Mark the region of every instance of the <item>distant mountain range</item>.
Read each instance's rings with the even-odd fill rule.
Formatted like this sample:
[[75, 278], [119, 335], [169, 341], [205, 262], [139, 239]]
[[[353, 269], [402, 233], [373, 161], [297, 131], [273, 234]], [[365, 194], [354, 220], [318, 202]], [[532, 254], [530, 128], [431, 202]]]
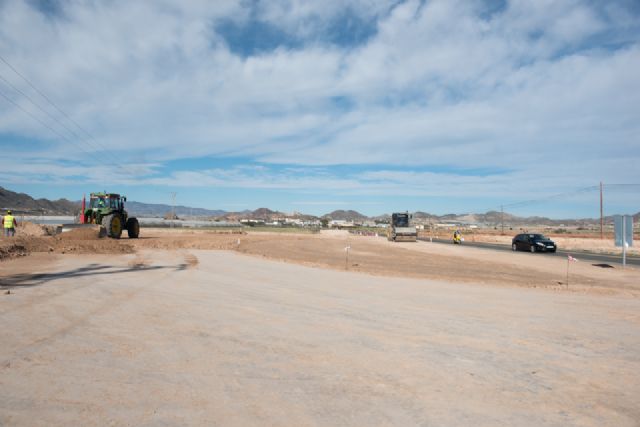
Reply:
[[[183, 206], [175, 206], [174, 211], [178, 217], [203, 217], [237, 221], [243, 219], [270, 221], [286, 218], [296, 218], [304, 220], [322, 219], [361, 222], [388, 222], [390, 215], [385, 214], [373, 217], [368, 217], [354, 210], [337, 210], [319, 217], [300, 213], [289, 214], [264, 208], [260, 208], [252, 211], [230, 212], [222, 210], [213, 210]], [[599, 219], [588, 218], [584, 219], [568, 219], [554, 220], [543, 217], [519, 217], [511, 214], [494, 211], [490, 211], [483, 214], [457, 214], [435, 215], [424, 212], [418, 211], [412, 214], [415, 222], [426, 223], [482, 224], [496, 226], [503, 222], [509, 226], [530, 225], [535, 224], [553, 226], [575, 226], [599, 224]], [[52, 201], [45, 199], [34, 199], [27, 194], [14, 192], [0, 187], [0, 210], [12, 209], [17, 213], [37, 215], [74, 215], [80, 210], [81, 202], [62, 199]], [[151, 204], [132, 201], [128, 201], [126, 205], [130, 215], [141, 217], [162, 217], [172, 212], [172, 206], [164, 204]], [[634, 215], [634, 223], [640, 222], [640, 211]], [[612, 223], [613, 219], [609, 216], [604, 218], [606, 223]]]
[[[164, 204], [150, 204], [132, 201], [126, 201], [126, 210], [133, 216], [144, 217], [161, 217], [168, 213], [172, 212], [172, 206]], [[217, 217], [225, 214], [228, 212], [221, 210], [211, 210], [200, 208], [193, 208], [185, 206], [175, 206], [173, 211], [178, 217], [185, 216], [210, 217]]]
[[0, 208], [3, 214], [6, 209], [13, 209], [15, 213], [22, 212], [26, 212], [34, 214], [47, 215], [69, 215], [77, 212], [80, 208], [80, 203], [67, 200], [68, 199], [60, 199], [55, 201], [51, 201], [46, 199], [34, 199], [30, 196], [26, 194], [13, 192], [0, 187]]
[[337, 210], [330, 213], [326, 214], [321, 217], [324, 219], [334, 220], [353, 221], [365, 221], [371, 219], [356, 211], [352, 210]]

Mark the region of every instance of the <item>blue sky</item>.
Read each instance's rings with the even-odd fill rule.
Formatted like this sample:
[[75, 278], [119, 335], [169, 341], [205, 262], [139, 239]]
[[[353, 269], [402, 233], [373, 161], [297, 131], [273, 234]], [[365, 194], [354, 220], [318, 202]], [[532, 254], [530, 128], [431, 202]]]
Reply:
[[[640, 6], [636, 0], [491, 1], [469, 0], [397, 1], [153, 1], [0, 1], [0, 105], [0, 186], [41, 197], [79, 199], [83, 193], [99, 190], [119, 191], [136, 201], [168, 203], [174, 191], [179, 204], [215, 209], [236, 210], [263, 208], [321, 214], [337, 209], [355, 209], [369, 215], [401, 210], [447, 213], [481, 212], [505, 205], [514, 214], [559, 217], [597, 217], [599, 210], [597, 189], [578, 190], [604, 184], [640, 184]], [[606, 214], [640, 212], [640, 186], [606, 186]], [[531, 199], [541, 203], [516, 204]]]

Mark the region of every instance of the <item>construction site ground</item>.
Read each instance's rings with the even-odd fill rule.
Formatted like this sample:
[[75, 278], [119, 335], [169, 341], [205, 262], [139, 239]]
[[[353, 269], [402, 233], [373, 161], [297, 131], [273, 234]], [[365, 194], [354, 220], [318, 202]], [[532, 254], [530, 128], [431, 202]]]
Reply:
[[298, 235], [273, 233], [223, 234], [205, 231], [143, 230], [141, 239], [102, 240], [80, 231], [49, 237], [35, 228], [12, 239], [0, 239], [0, 323], [0, 425], [328, 425], [445, 425], [452, 426], [539, 425], [638, 426], [640, 413], [640, 269], [602, 268], [583, 262], [571, 262], [544, 254], [510, 253], [426, 242], [394, 243], [378, 237], [353, 236], [343, 232]]

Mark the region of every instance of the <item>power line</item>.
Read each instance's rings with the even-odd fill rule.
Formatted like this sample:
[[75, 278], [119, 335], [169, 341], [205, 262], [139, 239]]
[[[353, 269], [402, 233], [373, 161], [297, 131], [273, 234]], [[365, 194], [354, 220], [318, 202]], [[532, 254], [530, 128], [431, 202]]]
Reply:
[[600, 186], [588, 186], [590, 187], [585, 187], [569, 192], [561, 193], [540, 198], [536, 199], [532, 199], [524, 201], [507, 204], [502, 205], [505, 207], [521, 207], [542, 202], [547, 201], [553, 200], [566, 197], [584, 193], [597, 190]]
[[[20, 94], [24, 97], [33, 105], [40, 111], [44, 113], [45, 115], [58, 124], [76, 138], [80, 139], [80, 136], [76, 132], [69, 128], [37, 103], [29, 96], [3, 77], [0, 73], [0, 79], [7, 85]], [[98, 148], [94, 146], [93, 148]]]
[[[5, 58], [0, 55], [0, 60], [5, 64], [16, 74], [21, 78], [37, 93], [44, 99], [64, 117], [76, 126], [81, 131], [89, 137], [82, 137], [63, 123], [57, 118], [48, 112], [24, 92], [12, 84], [0, 75], [0, 78], [8, 85], [23, 96], [37, 108], [75, 137], [82, 142], [82, 141], [93, 148], [103, 152], [111, 158], [111, 163], [127, 174], [135, 177], [136, 171], [126, 168], [120, 163], [120, 159], [110, 152], [109, 149], [96, 140], [90, 132], [85, 129], [66, 113], [54, 102], [45, 94], [40, 90], [26, 77], [8, 62]], [[94, 139], [92, 144], [87, 138]], [[86, 154], [90, 154], [84, 150]], [[43, 122], [39, 120], [40, 124]]]
[[85, 150], [83, 147], [59, 132], [44, 121], [42, 120], [31, 112], [24, 108], [1, 91], [0, 90], [0, 95], [20, 110], [49, 130], [59, 137], [73, 144], [85, 153], [91, 156], [92, 154]]
[[[38, 117], [34, 114], [23, 107], [0, 90], [0, 95], [2, 97], [31, 118], [36, 121], [40, 124], [65, 141], [72, 144], [83, 152], [90, 157], [96, 158], [95, 154], [88, 151], [81, 145], [63, 134]], [[109, 162], [114, 166], [121, 169], [126, 173], [130, 173], [121, 165], [117, 163], [113, 162]]]
[[171, 223], [171, 228], [175, 227], [174, 226], [175, 212], [175, 201], [177, 194], [177, 192], [171, 192], [170, 195], [171, 195], [172, 203]]
[[503, 212], [505, 208], [518, 208], [549, 201], [557, 199], [564, 198], [575, 195], [589, 192], [594, 191], [599, 189], [599, 186], [590, 186], [588, 187], [584, 187], [568, 192], [561, 193], [543, 197], [535, 199], [531, 199], [523, 201], [504, 204], [497, 206], [492, 206], [486, 209], [480, 210], [485, 212], [490, 211], [498, 211]]
[[0, 54], [0, 60], [6, 64], [11, 70], [19, 76], [36, 92], [42, 97], [59, 112], [66, 118], [70, 121], [83, 132], [90, 137], [93, 138], [93, 136], [87, 131], [68, 115], [60, 108], [45, 94], [41, 91], [27, 78], [14, 67]]
[[[84, 139], [73, 130], [68, 127], [58, 119], [55, 117], [36, 102], [28, 95], [8, 81], [0, 74], [0, 80], [1, 80], [15, 91], [22, 95], [25, 98], [34, 106], [52, 120], [76, 138], [81, 141]], [[108, 155], [113, 163], [113, 165], [121, 169], [126, 173], [130, 173], [123, 166], [118, 164], [118, 159], [111, 153], [105, 151], [104, 153]], [[87, 141], [84, 141], [92, 148], [100, 151], [100, 147], [95, 146]], [[90, 154], [89, 152], [85, 151], [85, 153]]]

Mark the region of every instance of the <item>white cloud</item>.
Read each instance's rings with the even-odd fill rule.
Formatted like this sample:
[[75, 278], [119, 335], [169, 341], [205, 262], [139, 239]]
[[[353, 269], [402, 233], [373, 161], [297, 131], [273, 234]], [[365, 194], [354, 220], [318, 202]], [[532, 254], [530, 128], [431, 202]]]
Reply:
[[[190, 185], [194, 182], [246, 188], [324, 188], [371, 193], [402, 190], [409, 194], [431, 194], [410, 183], [437, 184], [445, 192], [462, 185], [479, 192], [488, 180], [497, 179], [505, 192], [516, 181], [537, 188], [532, 176], [568, 186], [601, 179], [638, 182], [640, 174], [635, 167], [619, 167], [640, 161], [640, 76], [640, 52], [637, 17], [616, 2], [601, 7], [586, 1], [510, 1], [505, 9], [484, 17], [478, 2], [436, 0], [428, 2], [308, 2], [292, 1], [258, 2], [253, 10], [243, 2], [65, 2], [58, 16], [47, 16], [26, 2], [8, 2], [0, 4], [0, 53], [96, 138], [86, 151], [108, 149], [128, 163], [157, 165], [178, 158], [233, 155], [269, 163], [285, 163], [294, 166], [348, 164], [409, 168], [407, 175], [383, 171], [356, 179], [341, 172], [302, 175], [271, 169], [259, 178], [234, 170], [169, 171], [166, 176], [154, 176], [154, 168], [140, 172], [141, 184]], [[215, 23], [222, 18], [248, 22], [252, 16], [306, 43], [295, 49], [282, 47], [244, 58], [231, 53], [222, 35], [215, 32]], [[55, 165], [55, 160], [84, 157], [71, 144], [60, 140], [0, 97], [0, 133], [42, 140], [36, 152], [19, 157], [28, 170], [39, 170], [34, 157]], [[359, 46], [319, 43], [319, 36], [348, 12], [365, 22], [374, 20], [376, 33]], [[507, 170], [511, 173], [487, 178], [456, 175], [456, 169]], [[46, 105], [18, 76], [0, 62], [0, 74]], [[0, 82], [0, 90], [38, 114], [25, 100]], [[61, 167], [50, 172], [58, 178], [81, 172]], [[425, 174], [416, 171], [452, 167], [452, 172]], [[3, 158], [0, 164], [5, 172], [11, 170]]]
[[319, 33], [325, 32], [331, 29], [334, 20], [349, 12], [366, 22], [386, 15], [395, 4], [396, 0], [354, 0], [350, 1], [328, 0], [321, 2], [313, 2], [301, 0], [270, 0], [258, 2], [256, 7], [258, 19], [280, 28], [297, 37], [315, 39]]

